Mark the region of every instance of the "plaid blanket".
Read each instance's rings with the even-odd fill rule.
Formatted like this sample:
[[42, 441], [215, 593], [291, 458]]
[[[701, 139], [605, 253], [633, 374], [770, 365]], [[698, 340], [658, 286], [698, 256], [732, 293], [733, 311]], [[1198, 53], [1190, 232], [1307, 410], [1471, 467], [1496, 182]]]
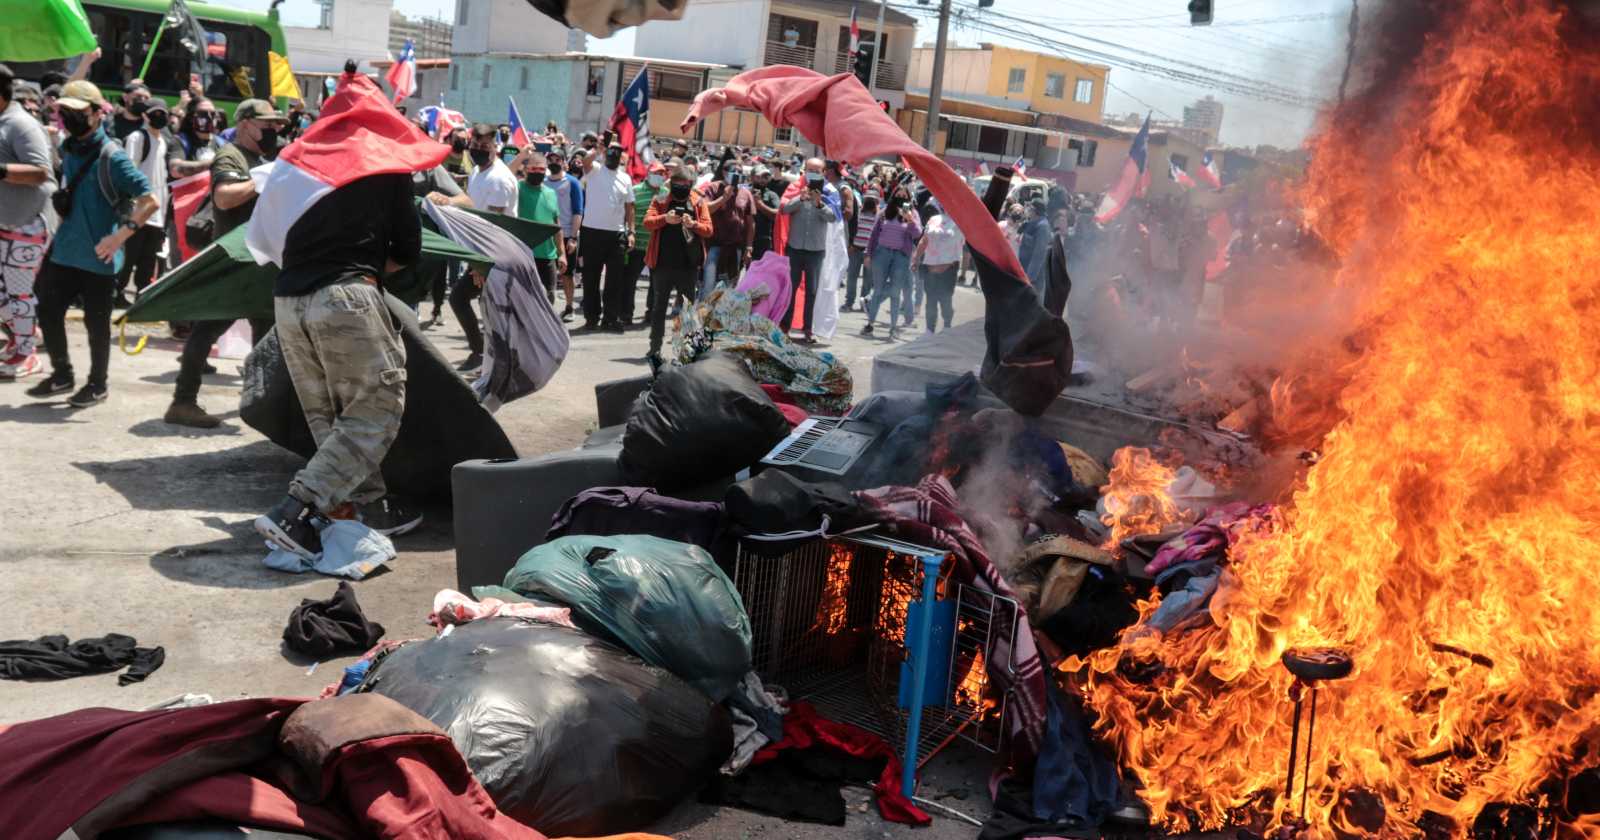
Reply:
[[990, 680], [1005, 693], [1007, 704], [1007, 733], [1013, 767], [1032, 767], [1044, 737], [1047, 705], [1044, 671], [1031, 628], [1020, 600], [989, 558], [977, 536], [958, 512], [959, 503], [954, 488], [942, 474], [923, 477], [916, 487], [890, 486], [856, 493], [872, 515], [892, 535], [905, 541], [949, 551], [955, 581], [1018, 601], [1018, 619], [1014, 639], [1000, 627], [992, 634], [984, 655]]

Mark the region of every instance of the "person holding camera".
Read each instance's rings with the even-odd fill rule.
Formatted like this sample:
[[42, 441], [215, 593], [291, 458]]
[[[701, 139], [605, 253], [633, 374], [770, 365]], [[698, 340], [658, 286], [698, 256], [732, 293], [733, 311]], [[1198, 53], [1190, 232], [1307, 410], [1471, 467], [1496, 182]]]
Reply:
[[885, 299], [889, 302], [889, 340], [899, 340], [899, 326], [913, 324], [915, 314], [911, 298], [911, 260], [922, 234], [919, 216], [913, 204], [910, 192], [903, 183], [894, 187], [883, 214], [876, 222], [870, 236], [864, 266], [874, 274], [874, 292], [866, 307], [868, 322], [861, 332], [861, 336], [872, 336], [877, 312]]
[[713, 235], [713, 223], [707, 201], [692, 188], [697, 175], [689, 167], [681, 166], [672, 173], [667, 191], [657, 196], [651, 203], [641, 224], [652, 234], [644, 261], [651, 271], [651, 287], [649, 314], [650, 330], [648, 359], [654, 364], [659, 362], [661, 345], [664, 335], [666, 313], [674, 290], [690, 300], [695, 299], [697, 270], [706, 261], [706, 241]]
[[54, 372], [27, 392], [30, 397], [45, 398], [73, 391], [76, 383], [66, 337], [65, 316], [70, 303], [81, 296], [92, 359], [88, 383], [68, 400], [77, 409], [103, 402], [108, 397], [107, 380], [110, 353], [112, 301], [124, 243], [156, 212], [158, 206], [149, 182], [117, 142], [109, 138], [102, 126], [107, 102], [95, 84], [77, 79], [64, 85], [58, 105], [65, 132], [62, 188], [51, 197], [61, 221], [38, 281], [38, 317]]
[[699, 191], [707, 200], [713, 223], [713, 230], [699, 294], [700, 301], [707, 299], [718, 283], [735, 286], [741, 271], [750, 261], [755, 231], [755, 202], [747, 185], [743, 183], [743, 170], [736, 159], [726, 158], [720, 164], [720, 177], [705, 184]]
[[[792, 288], [797, 295], [803, 278], [806, 285], [802, 343], [813, 344], [813, 318], [828, 234], [828, 225], [843, 222], [838, 209], [840, 202], [837, 190], [825, 180], [824, 162], [817, 157], [805, 162], [802, 189], [783, 204], [781, 211], [792, 218], [786, 250], [789, 259]], [[794, 300], [794, 294], [779, 326], [786, 334], [793, 328]]]

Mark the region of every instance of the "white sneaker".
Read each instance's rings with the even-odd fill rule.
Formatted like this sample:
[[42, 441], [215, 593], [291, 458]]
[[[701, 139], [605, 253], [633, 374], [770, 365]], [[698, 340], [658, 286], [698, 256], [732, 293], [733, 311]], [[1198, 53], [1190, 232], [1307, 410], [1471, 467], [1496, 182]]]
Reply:
[[42, 368], [37, 354], [30, 354], [26, 356], [13, 356], [0, 365], [0, 381], [14, 381], [40, 373]]

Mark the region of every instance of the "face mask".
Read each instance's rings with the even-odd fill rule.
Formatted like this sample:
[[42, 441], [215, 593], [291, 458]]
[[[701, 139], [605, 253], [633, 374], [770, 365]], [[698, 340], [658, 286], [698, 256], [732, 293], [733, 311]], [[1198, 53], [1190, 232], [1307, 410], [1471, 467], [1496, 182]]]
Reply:
[[210, 115], [197, 115], [194, 120], [194, 130], [198, 133], [210, 133], [213, 125], [212, 119]]
[[127, 108], [128, 112], [134, 116], [140, 116], [146, 113], [149, 107], [149, 102], [142, 100], [138, 100], [131, 103]]
[[152, 129], [161, 129], [166, 127], [169, 121], [169, 115], [165, 112], [157, 112], [149, 114], [148, 123]]
[[311, 123], [310, 117], [302, 115], [298, 120], [298, 128], [303, 131], [309, 127]]
[[621, 156], [621, 152], [617, 150], [608, 150], [605, 156], [605, 165], [611, 169], [616, 169], [620, 164]]
[[525, 178], [526, 182], [531, 186], [536, 188], [541, 186], [544, 182], [546, 176], [545, 172], [539, 171], [526, 172]]
[[471, 159], [475, 165], [481, 168], [486, 167], [490, 164], [493, 159], [493, 152], [487, 149], [474, 148], [469, 151]]
[[451, 147], [453, 152], [458, 154], [466, 151], [467, 147], [467, 142], [458, 138], [451, 141]]
[[652, 174], [647, 177], [647, 181], [652, 188], [659, 188], [664, 181], [664, 177], [658, 174]]
[[563, 176], [563, 169], [559, 166], [553, 166], [549, 168], [549, 177], [559, 179]]
[[670, 187], [672, 198], [680, 200], [685, 199], [689, 196], [690, 188], [689, 184], [675, 183]]
[[808, 189], [818, 190], [822, 189], [824, 183], [824, 179], [822, 175], [814, 173], [809, 173], [805, 176]]
[[263, 128], [260, 133], [258, 143], [263, 154], [274, 154], [278, 146], [278, 130], [275, 128]]
[[515, 159], [518, 154], [514, 152], [501, 152], [501, 158], [504, 162], [509, 163]]
[[68, 108], [60, 108], [60, 117], [64, 128], [72, 137], [81, 137], [90, 131], [89, 117], [86, 111]]

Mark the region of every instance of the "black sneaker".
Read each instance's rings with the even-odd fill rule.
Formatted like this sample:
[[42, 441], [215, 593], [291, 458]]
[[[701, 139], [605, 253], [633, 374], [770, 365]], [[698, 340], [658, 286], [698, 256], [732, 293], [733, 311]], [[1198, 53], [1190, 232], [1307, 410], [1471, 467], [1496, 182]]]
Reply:
[[574, 310], [570, 306], [565, 308], [561, 314], [560, 318], [563, 323], [570, 323], [574, 317]]
[[874, 328], [873, 324], [869, 323], [860, 331], [860, 335], [866, 337], [870, 337], [874, 335]]
[[205, 375], [215, 375], [219, 373], [218, 368], [208, 362], [204, 364], [202, 370]]
[[69, 405], [74, 408], [86, 408], [104, 402], [108, 397], [108, 389], [104, 386], [97, 386], [90, 384], [78, 390], [68, 401]]
[[74, 380], [69, 377], [62, 377], [54, 374], [24, 391], [26, 395], [33, 398], [46, 398], [71, 392], [75, 386]]
[[483, 357], [481, 353], [473, 352], [467, 358], [464, 362], [457, 366], [456, 371], [464, 373], [481, 369], [483, 365]]
[[316, 512], [311, 506], [287, 494], [275, 507], [265, 514], [256, 518], [253, 524], [256, 532], [279, 548], [290, 552], [309, 560], [313, 560], [320, 549], [320, 540], [315, 520]]
[[363, 523], [376, 532], [390, 537], [403, 535], [413, 530], [421, 524], [424, 518], [422, 512], [414, 510], [390, 497], [385, 497], [376, 501], [359, 507], [359, 517]]

